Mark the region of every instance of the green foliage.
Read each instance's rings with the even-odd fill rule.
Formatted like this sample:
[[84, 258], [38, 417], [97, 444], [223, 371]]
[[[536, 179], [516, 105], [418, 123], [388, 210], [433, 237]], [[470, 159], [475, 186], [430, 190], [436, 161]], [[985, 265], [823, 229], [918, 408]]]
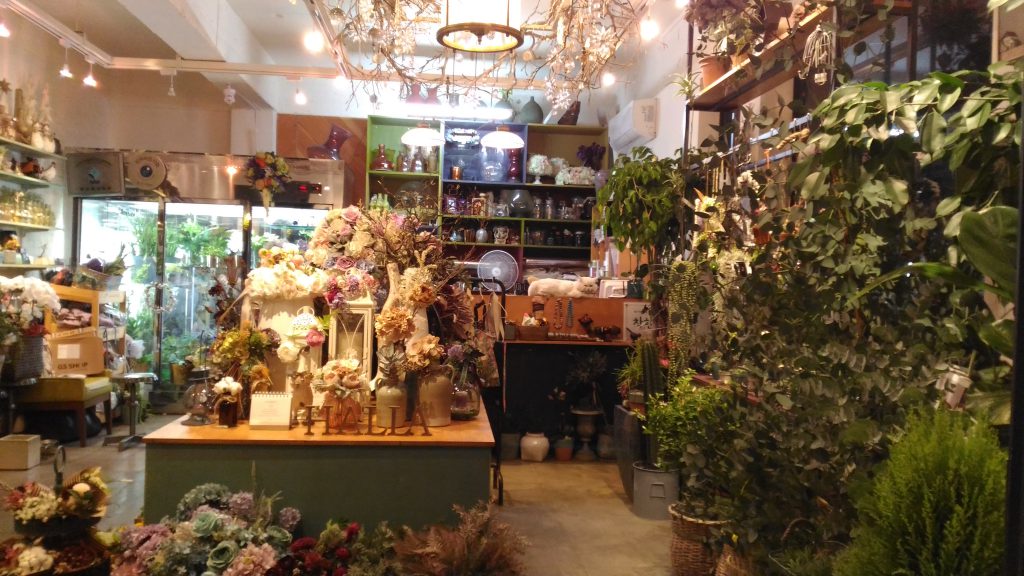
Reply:
[[691, 381], [692, 372], [687, 372], [670, 387], [667, 398], [656, 399], [648, 403], [647, 413], [643, 418], [644, 433], [653, 437], [658, 448], [656, 465], [663, 469], [680, 468], [682, 483], [681, 501], [684, 514], [707, 519], [713, 513], [712, 509], [718, 500], [746, 481], [733, 477], [731, 463], [722, 455], [730, 448], [737, 429], [738, 413], [734, 411], [730, 392], [716, 388], [696, 386]]
[[1006, 457], [991, 429], [984, 423], [972, 423], [962, 414], [940, 411], [931, 414], [917, 414], [909, 420], [907, 434], [893, 447], [889, 462], [874, 483], [871, 493], [857, 504], [860, 518], [852, 545], [837, 560], [838, 576], [888, 576], [894, 574], [911, 574], [925, 576], [985, 576], [999, 574], [1002, 568]]
[[640, 350], [645, 341], [641, 339], [634, 343], [633, 347], [627, 352], [627, 360], [616, 372], [616, 377], [620, 394], [624, 400], [628, 398], [629, 391], [635, 389], [641, 388], [643, 380], [643, 368], [642, 357]]
[[572, 353], [573, 362], [566, 376], [566, 384], [572, 401], [577, 408], [597, 408], [601, 406], [599, 395], [599, 388], [600, 380], [607, 370], [607, 362], [604, 354], [597, 352], [588, 353]]
[[629, 156], [619, 156], [605, 186], [598, 193], [598, 205], [601, 210], [602, 221], [607, 225], [609, 236], [614, 238], [620, 250], [629, 245], [635, 253], [643, 252], [649, 263], [654, 263], [672, 250], [672, 243], [679, 237], [679, 223], [676, 219], [676, 213], [685, 183], [683, 164], [679, 157], [659, 159], [647, 147], [636, 147]]
[[146, 213], [141, 213], [131, 218], [130, 223], [135, 240], [133, 247], [135, 255], [143, 259], [155, 259], [157, 251], [157, 224], [155, 215]]

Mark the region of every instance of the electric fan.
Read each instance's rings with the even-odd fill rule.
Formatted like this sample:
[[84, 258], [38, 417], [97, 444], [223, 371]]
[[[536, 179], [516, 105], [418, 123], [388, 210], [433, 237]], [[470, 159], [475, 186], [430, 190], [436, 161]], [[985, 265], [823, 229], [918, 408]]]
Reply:
[[476, 276], [482, 281], [480, 286], [491, 291], [497, 291], [500, 287], [494, 282], [488, 282], [485, 280], [496, 280], [502, 284], [506, 291], [510, 291], [518, 279], [519, 271], [516, 259], [506, 251], [500, 250], [493, 250], [484, 254], [476, 264]]

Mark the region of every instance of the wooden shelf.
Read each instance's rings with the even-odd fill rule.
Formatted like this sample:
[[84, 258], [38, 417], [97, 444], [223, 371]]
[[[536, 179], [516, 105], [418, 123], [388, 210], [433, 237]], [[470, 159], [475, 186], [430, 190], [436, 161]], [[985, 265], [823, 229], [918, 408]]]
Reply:
[[553, 184], [543, 183], [539, 184], [533, 183], [524, 184], [529, 188], [546, 189], [561, 189], [584, 190], [596, 193], [596, 189], [594, 184], [585, 185], [567, 184]]
[[44, 151], [26, 144], [5, 138], [0, 137], [0, 144], [16, 151], [40, 158], [57, 159], [65, 160], [65, 157], [61, 155]]
[[519, 244], [513, 244], [507, 243], [503, 244], [489, 243], [465, 242], [456, 242], [444, 241], [443, 243], [446, 245], [457, 246], [480, 246], [489, 247], [512, 248], [518, 248], [523, 247]]
[[[831, 15], [831, 8], [822, 6], [807, 15], [791, 32], [781, 39], [777, 38], [768, 43], [758, 58], [763, 63], [775, 62], [759, 77], [757, 67], [747, 58], [716, 81], [698, 92], [689, 103], [690, 108], [699, 111], [723, 111], [737, 108], [777, 87], [786, 81], [795, 77], [801, 66], [799, 59], [808, 36], [817, 26]], [[782, 61], [775, 61], [788, 46], [794, 50], [788, 70]]]
[[0, 227], [9, 227], [27, 230], [49, 231], [56, 229], [52, 226], [47, 226], [27, 223], [7, 221], [0, 221]]
[[555, 224], [590, 224], [591, 220], [570, 220], [554, 219], [534, 218], [489, 216], [445, 214], [441, 217], [446, 220], [462, 220], [485, 221], [500, 221]]
[[59, 184], [11, 172], [4, 171], [0, 171], [0, 180], [11, 182], [19, 185], [24, 189], [42, 188], [54, 186], [62, 186]]
[[555, 340], [551, 339], [543, 340], [520, 340], [507, 340], [503, 342], [508, 345], [552, 345], [575, 346], [602, 346], [625, 347], [632, 346], [632, 343], [627, 341], [605, 341], [579, 340]]
[[508, 188], [526, 186], [522, 181], [493, 181], [471, 180], [460, 179], [462, 180], [442, 179], [443, 183], [446, 185], [455, 185], [466, 184], [476, 186], [499, 186]]
[[527, 124], [527, 136], [531, 133], [548, 134], [569, 134], [589, 136], [603, 136], [606, 128], [596, 125], [571, 125], [549, 124]]
[[417, 172], [388, 171], [376, 170], [369, 170], [368, 173], [371, 177], [375, 176], [383, 178], [415, 180], [437, 179], [439, 175], [435, 173]]
[[589, 251], [591, 246], [576, 246], [554, 245], [523, 245], [523, 248], [532, 249], [566, 250], [570, 250]]
[[9, 269], [32, 270], [41, 270], [55, 266], [54, 264], [6, 264], [0, 263], [0, 269]]
[[55, 284], [54, 288], [59, 298], [71, 300], [79, 302], [92, 302], [95, 298], [96, 304], [119, 304], [125, 301], [126, 295], [124, 291], [118, 290], [96, 291], [82, 288], [67, 286], [56, 286]]

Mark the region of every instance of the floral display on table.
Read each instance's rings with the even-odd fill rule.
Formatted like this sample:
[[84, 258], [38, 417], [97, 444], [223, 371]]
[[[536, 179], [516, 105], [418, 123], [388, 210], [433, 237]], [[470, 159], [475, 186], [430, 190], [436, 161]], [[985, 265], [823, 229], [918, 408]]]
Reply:
[[369, 386], [361, 368], [361, 362], [356, 352], [350, 349], [343, 358], [329, 360], [320, 370], [315, 373], [311, 386], [314, 390], [325, 394], [324, 406], [332, 406], [328, 424], [330, 428], [340, 428], [345, 419], [347, 410], [353, 411], [357, 422], [361, 419], [362, 407], [369, 397]]
[[54, 558], [45, 547], [23, 542], [12, 542], [0, 545], [0, 576], [18, 576], [45, 573], [51, 569], [54, 563]]
[[31, 481], [14, 488], [2, 486], [7, 493], [3, 501], [4, 508], [12, 512], [14, 518], [16, 531], [27, 534], [46, 533], [58, 533], [63, 530], [90, 526], [98, 522], [105, 515], [109, 491], [100, 474], [100, 469], [93, 467], [85, 470], [69, 480], [58, 490]]
[[213, 388], [214, 392], [217, 396], [214, 405], [214, 411], [218, 416], [218, 424], [223, 427], [236, 427], [238, 422], [240, 409], [241, 393], [243, 389], [242, 384], [230, 376], [226, 376], [215, 383]]
[[247, 419], [252, 392], [270, 388], [271, 382], [270, 375], [265, 363], [267, 356], [276, 352], [282, 344], [282, 340], [276, 331], [268, 328], [261, 330], [254, 329], [249, 323], [244, 323], [237, 328], [220, 331], [211, 346], [209, 360], [210, 364], [218, 369], [225, 376], [241, 382], [242, 388], [238, 395], [240, 418]]
[[269, 210], [273, 195], [283, 192], [285, 184], [291, 179], [288, 165], [286, 161], [272, 152], [259, 152], [249, 159], [246, 166], [246, 175], [251, 186], [260, 192], [261, 198], [265, 209]]
[[[330, 275], [325, 287], [324, 296], [328, 305], [334, 310], [343, 310], [346, 306], [348, 301], [358, 299], [370, 294], [374, 294], [379, 287], [379, 281], [369, 272], [355, 265], [352, 265], [338, 273]], [[343, 257], [336, 260], [336, 262], [342, 262], [346, 259]]]
[[246, 290], [253, 299], [295, 299], [319, 294], [323, 292], [327, 282], [327, 275], [320, 269], [307, 263], [303, 255], [296, 250], [290, 250], [278, 247], [260, 250], [260, 266], [250, 272], [246, 280]]
[[[310, 240], [305, 256], [308, 261], [321, 268], [331, 268], [329, 259], [347, 254], [346, 248], [357, 232], [357, 224], [362, 214], [358, 206], [349, 206], [344, 208], [329, 210], [323, 221], [315, 230]], [[359, 241], [363, 241], [362, 236]]]
[[261, 576], [267, 574], [288, 551], [293, 539], [292, 533], [298, 526], [302, 516], [297, 509], [285, 507], [274, 513], [275, 498], [244, 491], [232, 493], [227, 487], [219, 484], [203, 484], [188, 492], [179, 503], [175, 518], [166, 518], [159, 524], [132, 526], [121, 529], [117, 535], [112, 574], [116, 576], [138, 576], [152, 574], [194, 574], [236, 576]]
[[60, 301], [51, 285], [41, 280], [20, 276], [12, 278], [0, 277], [0, 346], [8, 347], [17, 342], [20, 336], [43, 336], [46, 332], [43, 322], [45, 310], [49, 310], [56, 315], [60, 310]]

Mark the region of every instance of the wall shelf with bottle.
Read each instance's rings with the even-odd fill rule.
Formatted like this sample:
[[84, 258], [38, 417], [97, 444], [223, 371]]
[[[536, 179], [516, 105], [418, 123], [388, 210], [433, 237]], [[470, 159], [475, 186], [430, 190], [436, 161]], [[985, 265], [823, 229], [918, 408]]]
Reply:
[[58, 160], [66, 160], [64, 156], [53, 152], [45, 151], [39, 148], [20, 142], [4, 137], [0, 137], [0, 146], [6, 147], [15, 151], [39, 158], [53, 159]]

